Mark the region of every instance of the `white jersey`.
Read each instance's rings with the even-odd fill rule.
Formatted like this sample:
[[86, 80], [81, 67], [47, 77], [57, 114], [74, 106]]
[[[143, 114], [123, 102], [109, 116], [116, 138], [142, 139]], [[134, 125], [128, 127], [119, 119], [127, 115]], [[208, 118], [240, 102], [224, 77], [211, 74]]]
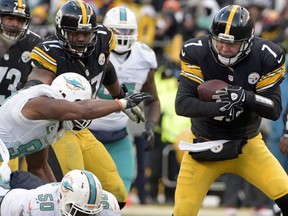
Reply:
[[[28, 190], [24, 189], [14, 189], [7, 193], [3, 200], [1, 204], [1, 216], [9, 216], [7, 215], [16, 216], [61, 216], [61, 212], [59, 206], [59, 183], [50, 183], [39, 187], [35, 189]], [[100, 216], [120, 216], [121, 214], [119, 206], [115, 196], [108, 192], [103, 190], [103, 194], [102, 201], [103, 209], [101, 212]]]
[[[60, 94], [48, 85], [43, 84], [41, 85], [34, 86], [27, 89], [18, 91], [16, 94], [7, 99], [4, 103], [0, 108], [0, 138], [4, 143], [8, 149], [10, 154], [10, 159], [17, 157], [27, 154], [37, 152], [47, 146], [50, 145], [61, 137], [63, 133], [63, 129], [59, 130], [59, 121], [53, 120], [30, 120], [23, 116], [21, 111], [26, 102], [31, 99], [40, 96], [47, 96], [53, 98], [63, 98]], [[0, 162], [2, 159], [0, 156]]]
[[100, 214], [100, 216], [121, 216], [121, 213], [119, 205], [115, 196], [111, 193], [107, 191], [103, 190], [102, 195], [102, 199], [101, 204], [103, 205], [103, 209]]
[[49, 183], [51, 184], [46, 184], [35, 189], [28, 190], [26, 189], [14, 189], [8, 192], [5, 196], [1, 204], [1, 216], [11, 215], [16, 216], [60, 216], [59, 201], [59, 183]]
[[[146, 82], [148, 73], [152, 69], [156, 69], [157, 65], [156, 56], [153, 50], [148, 47], [148, 46], [141, 42], [135, 42], [131, 48], [131, 53], [127, 59], [123, 62], [119, 61], [115, 53], [111, 52], [110, 56], [110, 60], [115, 68], [119, 80], [121, 84], [125, 83], [129, 90], [129, 94], [136, 92], [140, 92], [144, 83]], [[126, 125], [128, 120], [128, 116], [122, 112], [115, 112], [104, 117], [98, 118], [93, 120], [88, 129], [94, 130], [115, 131], [123, 129]], [[98, 97], [101, 99], [107, 99], [107, 95], [110, 93], [102, 86], [98, 93]]]

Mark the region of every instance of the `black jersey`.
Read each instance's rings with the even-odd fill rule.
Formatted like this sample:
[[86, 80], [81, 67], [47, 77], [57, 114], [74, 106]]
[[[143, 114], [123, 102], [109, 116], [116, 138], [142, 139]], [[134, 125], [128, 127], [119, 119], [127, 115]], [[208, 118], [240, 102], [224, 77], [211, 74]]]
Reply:
[[0, 60], [0, 106], [1, 106], [5, 98], [10, 97], [11, 93], [23, 87], [26, 82], [29, 75], [32, 69], [31, 62], [31, 52], [34, 46], [35, 46], [43, 40], [39, 36], [32, 32], [28, 30], [25, 38], [22, 39], [12, 46], [7, 53], [2, 53]]
[[[270, 98], [270, 95], [280, 95], [279, 89], [279, 85], [282, 81], [284, 77], [285, 67], [285, 55], [282, 49], [277, 45], [269, 41], [256, 37], [253, 40], [250, 53], [245, 58], [235, 65], [231, 67], [227, 67], [220, 64], [217, 60], [217, 56], [213, 53], [209, 44], [209, 36], [193, 39], [186, 42], [183, 47], [180, 54], [181, 62], [181, 71], [179, 79], [179, 88], [176, 100], [180, 101], [182, 97], [191, 97], [185, 103], [178, 107], [177, 113], [180, 113], [190, 117], [192, 122], [192, 131], [196, 136], [200, 136], [209, 139], [235, 139], [245, 137], [252, 137], [259, 133], [259, 128], [261, 121], [261, 116], [252, 110], [247, 109], [237, 118], [230, 122], [222, 121], [214, 119], [215, 113], [219, 112], [219, 106], [215, 106], [216, 103], [210, 103], [199, 101], [197, 93], [197, 86], [205, 81], [213, 79], [221, 79], [232, 85], [240, 86], [257, 94]], [[281, 109], [281, 97], [274, 101], [276, 108]]]
[[105, 76], [105, 71], [107, 60], [109, 56], [110, 52], [115, 46], [114, 36], [111, 30], [101, 25], [99, 25], [97, 32], [97, 40], [96, 47], [92, 54], [88, 57], [83, 59], [72, 57], [64, 50], [60, 43], [55, 34], [50, 36], [41, 43], [36, 46], [32, 51], [31, 57], [33, 66], [37, 67], [37, 68], [49, 70], [57, 76], [64, 73], [69, 72], [74, 72], [80, 74], [90, 81], [92, 88], [94, 96], [96, 95], [101, 83], [104, 82], [104, 77], [106, 83], [112, 83], [106, 80], [113, 78], [114, 80], [115, 76]]

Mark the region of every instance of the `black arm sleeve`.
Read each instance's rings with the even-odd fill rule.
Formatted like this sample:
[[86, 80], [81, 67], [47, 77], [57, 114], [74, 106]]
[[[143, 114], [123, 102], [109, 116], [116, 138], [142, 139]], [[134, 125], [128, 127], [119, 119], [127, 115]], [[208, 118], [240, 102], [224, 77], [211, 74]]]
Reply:
[[103, 82], [103, 85], [111, 85], [116, 82], [118, 78], [117, 79], [117, 75], [114, 67], [110, 60], [109, 60], [106, 68], [105, 75]]
[[[280, 116], [282, 111], [281, 92], [280, 86], [278, 85], [275, 89], [268, 91], [265, 92], [259, 95], [267, 98], [273, 101], [274, 105], [272, 106], [265, 106], [255, 102], [250, 105], [249, 104], [249, 108], [262, 117], [272, 120], [277, 120]], [[253, 97], [251, 95], [247, 97]]]
[[192, 82], [187, 78], [183, 77], [179, 77], [179, 84], [177, 93], [176, 97], [175, 106], [176, 114], [181, 116], [190, 117], [210, 117], [221, 116], [220, 110], [220, 104], [215, 102], [206, 102], [202, 101], [198, 98], [197, 89], [198, 84], [196, 82]]

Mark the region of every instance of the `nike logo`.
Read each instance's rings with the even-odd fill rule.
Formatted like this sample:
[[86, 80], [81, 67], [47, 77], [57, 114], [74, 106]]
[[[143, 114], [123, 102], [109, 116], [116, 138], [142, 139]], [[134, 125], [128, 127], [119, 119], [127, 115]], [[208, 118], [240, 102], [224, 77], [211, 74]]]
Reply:
[[186, 53], [183, 51], [183, 48], [181, 51], [182, 56], [184, 57]]
[[282, 61], [283, 57], [283, 55], [281, 55], [280, 59], [276, 61], [279, 63]]
[[44, 44], [43, 46], [44, 48], [47, 53], [50, 49], [51, 48], [47, 48]]

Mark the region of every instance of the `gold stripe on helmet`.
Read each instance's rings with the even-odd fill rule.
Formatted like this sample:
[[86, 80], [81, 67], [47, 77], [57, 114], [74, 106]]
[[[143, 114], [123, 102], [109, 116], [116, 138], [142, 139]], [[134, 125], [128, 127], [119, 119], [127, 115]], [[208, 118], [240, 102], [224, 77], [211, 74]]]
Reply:
[[225, 34], [229, 35], [230, 33], [231, 26], [233, 21], [233, 19], [237, 10], [239, 7], [238, 5], [234, 5], [233, 8], [232, 8], [228, 18], [227, 23], [225, 29]]
[[81, 0], [77, 0], [78, 4], [79, 3], [82, 13], [82, 24], [87, 24], [87, 13], [85, 5], [83, 1]]
[[22, 13], [23, 8], [23, 4], [22, 0], [18, 0], [18, 3], [17, 10]]

